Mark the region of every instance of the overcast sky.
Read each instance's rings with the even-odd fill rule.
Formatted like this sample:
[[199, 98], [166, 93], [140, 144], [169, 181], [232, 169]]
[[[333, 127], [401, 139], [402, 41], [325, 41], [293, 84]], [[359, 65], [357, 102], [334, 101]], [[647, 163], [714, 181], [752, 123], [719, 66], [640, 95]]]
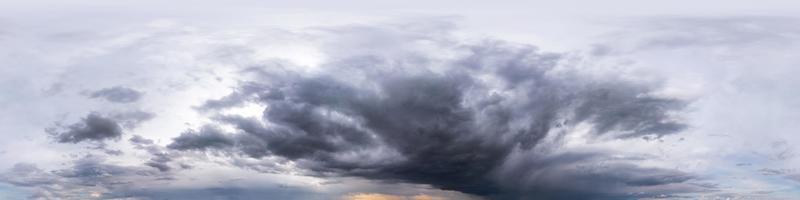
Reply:
[[245, 1], [38, 1], [0, 1], [0, 199], [318, 199], [322, 200], [469, 199], [793, 199], [800, 195], [799, 129], [800, 125], [800, 56], [800, 1], [633, 1], [412, 1], [377, 3], [373, 1], [299, 1], [295, 2]]

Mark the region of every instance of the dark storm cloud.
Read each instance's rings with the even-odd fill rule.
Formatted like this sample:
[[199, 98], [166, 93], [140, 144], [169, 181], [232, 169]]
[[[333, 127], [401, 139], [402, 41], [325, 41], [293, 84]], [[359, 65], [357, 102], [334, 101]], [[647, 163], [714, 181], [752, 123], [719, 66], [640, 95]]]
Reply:
[[45, 131], [53, 137], [58, 143], [77, 143], [85, 141], [91, 141], [100, 142], [111, 139], [119, 139], [122, 135], [125, 129], [133, 129], [143, 122], [152, 119], [155, 115], [147, 112], [135, 110], [136, 111], [120, 112], [105, 115], [95, 112], [90, 113], [79, 122], [66, 126], [62, 126], [58, 125], [54, 127], [47, 128]]
[[142, 97], [142, 93], [136, 90], [130, 88], [119, 86], [115, 86], [110, 88], [106, 88], [92, 92], [88, 97], [95, 98], [102, 98], [108, 101], [118, 103], [129, 103], [138, 101]]
[[[600, 152], [582, 153], [576, 152], [533, 156], [516, 152], [510, 155], [503, 166], [494, 172], [494, 177], [506, 190], [502, 193], [489, 195], [494, 199], [607, 199], [622, 199], [638, 197], [652, 197], [663, 194], [686, 192], [700, 192], [707, 188], [690, 185], [684, 183], [695, 178], [693, 175], [675, 170], [649, 167], [642, 167], [610, 157], [605, 153]], [[658, 187], [656, 191], [640, 190], [630, 190], [634, 188], [647, 188], [650, 187]]]
[[[343, 58], [325, 65], [349, 74], [340, 76], [334, 72], [309, 75], [280, 72], [272, 74], [269, 83], [259, 84], [249, 83], [225, 98], [208, 102], [203, 106], [208, 109], [218, 109], [248, 101], [258, 102], [268, 106], [261, 119], [227, 115], [214, 117], [217, 122], [236, 126], [238, 133], [225, 133], [211, 124], [198, 130], [188, 130], [175, 139], [169, 148], [181, 150], [218, 150], [236, 152], [255, 158], [274, 156], [296, 161], [301, 167], [318, 174], [356, 176], [372, 179], [429, 184], [442, 189], [501, 198], [513, 198], [532, 194], [551, 195], [555, 198], [588, 198], [600, 194], [612, 196], [632, 188], [682, 183], [693, 177], [679, 172], [617, 164], [595, 173], [581, 173], [573, 171], [543, 170], [548, 167], [556, 169], [581, 161], [588, 162], [598, 155], [563, 156], [534, 162], [512, 162], [512, 154], [533, 156], [533, 148], [546, 148], [542, 141], [549, 136], [554, 137], [579, 124], [590, 124], [595, 137], [619, 138], [658, 137], [683, 130], [685, 125], [673, 120], [668, 113], [680, 111], [687, 103], [680, 100], [652, 95], [656, 86], [611, 78], [583, 76], [576, 72], [557, 68], [562, 55], [539, 52], [535, 47], [496, 42], [458, 47], [467, 55], [446, 62], [441, 70], [429, 65], [432, 61], [417, 57], [356, 56]], [[608, 195], [597, 190], [594, 184], [615, 185]], [[525, 188], [513, 187], [516, 177], [528, 177]], [[542, 172], [554, 172], [555, 177], [529, 177]], [[565, 180], [583, 180], [582, 184], [570, 183]], [[262, 75], [272, 72], [256, 70]], [[563, 192], [575, 195], [557, 196]]]

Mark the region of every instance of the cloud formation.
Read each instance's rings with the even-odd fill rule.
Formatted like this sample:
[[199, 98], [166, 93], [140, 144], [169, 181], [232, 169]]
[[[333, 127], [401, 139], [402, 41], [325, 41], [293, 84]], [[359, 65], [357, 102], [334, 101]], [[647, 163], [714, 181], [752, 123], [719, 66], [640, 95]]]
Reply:
[[101, 141], [109, 139], [118, 139], [123, 133], [121, 126], [114, 120], [110, 118], [104, 117], [97, 113], [90, 113], [80, 122], [61, 128], [66, 129], [61, 131], [55, 128], [50, 128], [45, 130], [55, 138], [57, 142], [64, 143], [76, 143], [84, 141]]
[[[695, 3], [692, 10], [675, 3], [643, 3], [652, 17], [640, 12], [598, 8], [637, 7], [629, 2], [586, 3], [593, 5], [577, 8], [572, 3], [544, 2], [522, 4], [446, 2], [388, 5], [386, 2], [226, 3], [193, 2], [193, 9], [182, 11], [171, 9], [181, 3], [153, 2], [92, 5], [86, 0], [80, 7], [56, 2], [51, 3], [11, 3], [0, 7], [0, 199], [414, 199], [440, 197], [444, 199], [794, 199], [800, 195], [800, 164], [794, 144], [798, 143], [800, 91], [797, 86], [799, 25], [795, 16], [800, 3]], [[534, 42], [552, 53], [519, 42]], [[747, 16], [746, 13], [772, 13], [774, 16]], [[40, 5], [59, 3], [54, 9], [38, 8]], [[532, 6], [548, 12], [531, 12]]]
[[[355, 176], [378, 180], [428, 184], [438, 188], [491, 197], [513, 199], [535, 194], [560, 199], [612, 198], [648, 190], [649, 186], [680, 184], [692, 179], [691, 175], [669, 170], [640, 167], [617, 161], [594, 173], [583, 173], [572, 169], [605, 157], [600, 153], [554, 153], [565, 135], [586, 130], [590, 140], [657, 138], [684, 130], [687, 126], [675, 117], [688, 103], [683, 100], [657, 95], [658, 84], [633, 81], [620, 76], [591, 76], [573, 66], [562, 64], [567, 61], [565, 55], [542, 52], [535, 47], [498, 41], [459, 43], [441, 35], [428, 35], [391, 28], [375, 27], [349, 27], [339, 31], [346, 35], [352, 28], [368, 40], [388, 37], [394, 40], [367, 45], [331, 48], [331, 58], [316, 72], [291, 71], [279, 66], [256, 67], [245, 70], [244, 74], [255, 76], [255, 80], [246, 81], [232, 94], [219, 100], [208, 101], [200, 110], [219, 110], [251, 103], [264, 105], [263, 117], [255, 118], [233, 115], [219, 115], [213, 118], [219, 125], [207, 125], [198, 130], [188, 130], [175, 139], [169, 148], [180, 150], [208, 150], [229, 152], [259, 159], [276, 157], [288, 160], [315, 175]], [[226, 133], [216, 126], [235, 126], [235, 133]], [[687, 187], [680, 187], [669, 192], [688, 191]], [[572, 184], [565, 180], [583, 180]], [[432, 45], [422, 47], [413, 44]]]
[[356, 194], [350, 194], [343, 197], [342, 200], [445, 200], [445, 198], [434, 196], [425, 195], [403, 196], [393, 195], [374, 193], [358, 193]]
[[78, 122], [67, 126], [57, 125], [44, 130], [59, 143], [77, 143], [87, 141], [101, 142], [107, 140], [117, 140], [123, 135], [124, 129], [132, 129], [142, 122], [153, 118], [154, 114], [138, 110], [134, 111], [113, 113], [107, 116], [101, 114], [96, 112], [92, 112]]
[[101, 89], [93, 92], [88, 96], [91, 98], [101, 98], [106, 100], [110, 102], [119, 103], [130, 103], [138, 101], [142, 97], [142, 93], [136, 90], [130, 88], [119, 86], [115, 86], [113, 87]]
[[35, 165], [26, 163], [19, 163], [7, 172], [0, 174], [0, 181], [22, 187], [28, 187], [33, 189], [33, 194], [27, 198], [31, 199], [96, 199], [102, 197], [107, 198], [131, 196], [124, 193], [131, 186], [146, 182], [158, 180], [170, 176], [148, 168], [140, 167], [134, 167], [112, 164], [108, 163], [104, 157], [93, 155], [87, 155], [73, 161], [69, 167], [51, 171], [47, 171], [39, 168]]

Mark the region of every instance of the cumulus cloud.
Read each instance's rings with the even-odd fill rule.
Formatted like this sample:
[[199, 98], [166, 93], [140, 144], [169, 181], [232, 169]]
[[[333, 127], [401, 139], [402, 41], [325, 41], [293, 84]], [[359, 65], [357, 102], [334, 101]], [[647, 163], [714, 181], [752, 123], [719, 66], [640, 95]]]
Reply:
[[[337, 31], [348, 38], [359, 34], [370, 41], [376, 38], [392, 38], [392, 40], [376, 40], [372, 43], [336, 44], [328, 48], [331, 58], [315, 72], [286, 70], [282, 67], [258, 67], [245, 70], [243, 76], [254, 76], [229, 96], [219, 100], [209, 100], [200, 110], [217, 110], [250, 102], [266, 106], [260, 118], [231, 115], [219, 115], [213, 118], [219, 125], [234, 126], [232, 133], [208, 124], [199, 130], [189, 130], [174, 139], [169, 148], [180, 150], [210, 150], [236, 153], [259, 159], [275, 157], [286, 159], [315, 175], [355, 176], [378, 180], [427, 184], [438, 188], [491, 197], [513, 199], [534, 194], [556, 198], [618, 197], [641, 191], [678, 192], [691, 190], [681, 184], [694, 177], [677, 171], [641, 167], [620, 161], [592, 174], [560, 169], [594, 162], [605, 155], [601, 153], [553, 153], [567, 134], [586, 131], [590, 140], [657, 138], [684, 130], [687, 126], [676, 117], [688, 103], [684, 100], [657, 95], [658, 84], [638, 81], [621, 76], [595, 76], [582, 72], [582, 68], [569, 65], [567, 55], [543, 52], [532, 46], [496, 41], [470, 43], [454, 41], [443, 35], [428, 35], [414, 31], [406, 31], [402, 27], [349, 27]], [[652, 186], [672, 185], [679, 185], [667, 190], [651, 190]], [[438, 33], [442, 26], [430, 26]], [[566, 180], [586, 180], [572, 183]]]
[[67, 126], [57, 125], [44, 130], [53, 137], [58, 143], [77, 143], [87, 141], [102, 142], [106, 140], [118, 140], [123, 134], [125, 129], [133, 129], [141, 123], [154, 117], [154, 114], [138, 110], [136, 111], [113, 113], [108, 115], [104, 115], [97, 112], [92, 112], [78, 122]]
[[65, 127], [61, 127], [61, 132], [56, 128], [50, 128], [46, 131], [55, 138], [57, 142], [64, 143], [76, 143], [84, 141], [101, 141], [109, 139], [116, 139], [120, 138], [123, 132], [121, 126], [113, 119], [102, 116], [97, 113], [91, 113], [79, 122]]
[[200, 150], [218, 148], [225, 148], [234, 145], [234, 140], [228, 136], [222, 133], [222, 132], [219, 128], [212, 126], [206, 126], [197, 131], [189, 130], [181, 134], [179, 137], [175, 138], [175, 142], [174, 142], [167, 146], [172, 149], [185, 150]]
[[119, 103], [130, 103], [138, 101], [142, 97], [142, 93], [136, 90], [130, 88], [119, 86], [113, 86], [115, 87], [106, 88], [95, 91], [88, 95], [91, 98], [101, 98], [106, 100], [110, 102]]

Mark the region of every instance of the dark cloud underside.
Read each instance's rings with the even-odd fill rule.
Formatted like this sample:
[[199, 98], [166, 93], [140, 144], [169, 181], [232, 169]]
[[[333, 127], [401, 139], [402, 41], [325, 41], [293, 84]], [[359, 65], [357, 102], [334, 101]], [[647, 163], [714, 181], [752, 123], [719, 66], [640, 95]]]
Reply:
[[[628, 165], [610, 166], [637, 174], [613, 174], [605, 173], [576, 175], [569, 171], [550, 171], [564, 177], [585, 180], [582, 186], [528, 175], [545, 172], [548, 166], [568, 167], [572, 163], [595, 160], [595, 155], [576, 156], [568, 162], [534, 153], [550, 144], [543, 144], [544, 138], [557, 136], [580, 124], [590, 124], [592, 137], [619, 138], [659, 137], [682, 130], [686, 125], [674, 120], [670, 113], [679, 111], [686, 105], [684, 101], [652, 95], [657, 86], [629, 81], [616, 77], [591, 77], [559, 66], [562, 55], [540, 52], [534, 47], [495, 42], [457, 47], [462, 56], [443, 61], [429, 59], [416, 53], [395, 55], [367, 55], [347, 56], [323, 65], [332, 71], [312, 75], [262, 69], [255, 69], [269, 81], [246, 83], [234, 93], [220, 100], [209, 101], [201, 110], [214, 110], [253, 102], [268, 106], [260, 119], [229, 115], [216, 116], [217, 123], [235, 125], [238, 133], [227, 133], [212, 125], [180, 134], [169, 147], [180, 150], [213, 150], [239, 153], [255, 158], [275, 156], [294, 161], [301, 167], [319, 175], [359, 176], [371, 179], [429, 184], [439, 188], [474, 194], [506, 198], [500, 194], [514, 194], [518, 197], [545, 191], [557, 191], [575, 194], [563, 198], [600, 193], [592, 184], [610, 184], [605, 195], [617, 195], [627, 188], [680, 183], [690, 179], [689, 175], [658, 169], [642, 169]], [[523, 177], [519, 179], [504, 180], [501, 176]], [[641, 174], [664, 174], [647, 176]]]
[[104, 115], [96, 112], [89, 113], [86, 117], [82, 118], [79, 122], [66, 126], [56, 126], [48, 128], [45, 131], [53, 137], [57, 142], [64, 143], [77, 143], [85, 141], [90, 141], [101, 142], [107, 140], [118, 140], [123, 134], [125, 129], [131, 129], [135, 128], [142, 122], [152, 119], [155, 115], [147, 112], [135, 110], [136, 111], [121, 112]]
[[91, 113], [80, 122], [65, 127], [66, 130], [60, 131], [54, 128], [46, 130], [60, 143], [76, 143], [84, 141], [101, 141], [109, 139], [119, 139], [123, 132], [121, 127], [115, 120], [101, 116], [96, 113]]

